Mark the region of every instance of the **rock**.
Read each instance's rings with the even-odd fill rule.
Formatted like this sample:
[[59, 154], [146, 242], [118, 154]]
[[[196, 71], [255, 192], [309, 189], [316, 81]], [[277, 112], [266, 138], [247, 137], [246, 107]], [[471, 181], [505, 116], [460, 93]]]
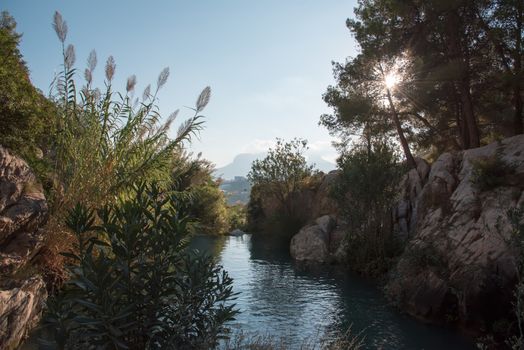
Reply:
[[16, 285], [12, 284], [3, 288], [0, 287], [0, 349], [16, 349], [21, 343], [31, 329], [36, 326], [38, 322], [47, 297], [47, 293], [44, 281], [39, 277], [32, 277]]
[[[410, 237], [407, 246], [398, 263], [390, 275], [386, 288], [388, 295], [410, 314], [431, 321], [438, 321], [451, 318], [466, 327], [479, 329], [507, 315], [511, 307], [512, 293], [516, 275], [514, 250], [506, 244], [510, 230], [506, 215], [508, 209], [524, 202], [524, 134], [504, 140], [501, 144], [495, 143], [479, 148], [453, 153], [443, 153], [432, 166], [424, 186], [418, 192], [418, 184], [406, 181], [404, 201], [395, 208], [397, 224], [407, 226]], [[498, 151], [503, 160], [515, 165], [515, 173], [504, 185], [481, 192], [473, 183], [473, 163], [479, 159], [495, 156]]]
[[239, 229], [235, 229], [228, 234], [231, 236], [235, 236], [239, 237], [244, 235], [245, 233], [245, 232]]
[[415, 159], [417, 165], [417, 169], [411, 169], [402, 179], [399, 187], [401, 190], [400, 199], [396, 206], [393, 209], [394, 230], [399, 238], [403, 241], [407, 240], [412, 234], [416, 224], [416, 212], [417, 199], [427, 181], [428, 176], [431, 168], [427, 162], [419, 157]]
[[290, 255], [296, 260], [301, 261], [328, 262], [329, 254], [329, 240], [331, 232], [335, 226], [335, 220], [329, 214], [316, 219], [314, 224], [309, 225], [301, 229], [296, 235], [292, 237], [290, 245]]
[[41, 233], [38, 229], [46, 222], [48, 209], [42, 187], [25, 161], [13, 155], [6, 149], [0, 146], [0, 274], [13, 274], [31, 259], [41, 247], [43, 238]]
[[[21, 277], [19, 273], [41, 249], [43, 244], [43, 232], [41, 228], [47, 220], [48, 208], [42, 187], [29, 167], [26, 162], [10, 153], [7, 149], [0, 146], [0, 349], [16, 349], [31, 328], [38, 323], [47, 294], [44, 282], [40, 276]], [[28, 274], [26, 269], [24, 275]]]

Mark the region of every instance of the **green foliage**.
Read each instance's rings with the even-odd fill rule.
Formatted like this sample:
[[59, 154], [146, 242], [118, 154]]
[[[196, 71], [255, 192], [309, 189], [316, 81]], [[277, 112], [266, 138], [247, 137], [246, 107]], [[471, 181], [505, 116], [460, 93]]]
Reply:
[[[523, 132], [523, 80], [524, 6], [522, 1], [514, 0], [487, 1], [395, 0], [360, 0], [355, 10], [355, 16], [346, 23], [360, 48], [359, 53], [343, 62], [334, 64], [335, 85], [327, 88], [324, 99], [334, 112], [321, 117], [321, 123], [346, 143], [353, 134], [392, 137], [395, 129], [403, 131], [412, 148], [436, 155], [451, 149], [466, 149], [476, 147], [498, 135], [519, 134]], [[393, 123], [395, 111], [387, 110], [389, 103], [383, 74], [392, 71], [398, 76], [398, 84], [390, 89], [392, 100], [402, 128]]]
[[199, 221], [196, 228], [198, 233], [215, 234], [226, 234], [229, 228], [228, 217], [228, 211], [224, 194], [219, 188], [217, 183], [211, 180], [209, 183], [197, 186], [191, 189], [190, 193], [195, 197], [191, 207], [190, 211], [194, 217], [198, 217]]
[[167, 136], [171, 126], [178, 114], [177, 110], [163, 121], [156, 105], [158, 92], [166, 84], [170, 70], [166, 68], [160, 72], [154, 91], [148, 86], [140, 98], [134, 98], [136, 79], [134, 75], [128, 78], [125, 94], [113, 92], [113, 78], [117, 67], [112, 56], [107, 59], [105, 70], [105, 91], [92, 86], [93, 75], [97, 64], [97, 57], [93, 50], [89, 56], [87, 67], [84, 73], [85, 83], [81, 88], [75, 79], [76, 73], [74, 47], [66, 44], [67, 25], [58, 12], [54, 18], [54, 27], [62, 46], [63, 56], [63, 69], [55, 79], [53, 97], [59, 109], [56, 121], [58, 132], [53, 158], [55, 177], [62, 190], [56, 191], [52, 197], [54, 208], [70, 208], [81, 199], [87, 206], [95, 206], [105, 202], [125, 192], [136, 181], [146, 179], [166, 185], [171, 181], [174, 155], [182, 151], [184, 141], [190, 140], [192, 136], [202, 128], [203, 120], [201, 113], [209, 101], [210, 93], [209, 87], [204, 89], [198, 99], [194, 110], [194, 115], [180, 125], [173, 139]]
[[0, 144], [9, 148], [28, 160], [33, 166], [35, 162], [41, 169], [46, 165], [37, 161], [36, 153], [41, 152], [47, 153], [48, 147], [54, 136], [53, 123], [56, 111], [52, 103], [45, 98], [30, 82], [28, 70], [18, 48], [21, 36], [16, 33], [16, 21], [5, 11], [0, 14], [0, 82], [0, 138]]
[[228, 217], [229, 215], [224, 194], [219, 187], [220, 182], [213, 179], [212, 175], [214, 168], [212, 164], [208, 161], [199, 157], [192, 159], [186, 155], [181, 154], [176, 157], [171, 176], [172, 182], [177, 190], [186, 192], [192, 198], [192, 202], [189, 211], [192, 216], [200, 219], [192, 228], [193, 232], [211, 234], [215, 235], [227, 233], [229, 229]]
[[341, 173], [336, 182], [331, 189], [331, 195], [337, 202], [342, 216], [348, 223], [348, 232], [345, 239], [349, 252], [348, 256], [352, 267], [368, 274], [379, 274], [387, 270], [389, 263], [388, 259], [397, 254], [397, 244], [392, 236], [391, 208], [396, 198], [397, 186], [404, 169], [398, 162], [398, 156], [387, 143], [377, 142], [373, 144], [360, 145], [349, 152], [342, 154], [338, 161]]
[[481, 191], [485, 191], [493, 189], [497, 187], [507, 185], [510, 180], [511, 175], [514, 174], [516, 166], [513, 164], [509, 164], [502, 159], [502, 149], [498, 148], [496, 153], [492, 156], [481, 158], [472, 162], [472, 183]]
[[247, 230], [247, 206], [239, 204], [228, 207], [228, 224], [230, 230], [238, 229], [243, 231]]
[[507, 215], [511, 228], [509, 243], [517, 250], [517, 261], [516, 265], [517, 271], [517, 283], [514, 292], [514, 310], [517, 321], [517, 327], [516, 335], [512, 336], [507, 342], [512, 349], [521, 349], [524, 345], [524, 204], [520, 204], [522, 205], [508, 210]]
[[313, 167], [308, 165], [303, 154], [307, 147], [307, 141], [295, 138], [289, 142], [277, 139], [276, 147], [269, 149], [267, 156], [263, 159], [254, 161], [248, 176], [248, 178], [254, 187], [257, 187], [267, 195], [273, 196], [278, 202], [286, 214], [292, 215], [289, 200], [290, 195], [298, 190], [301, 182], [306, 178], [312, 175], [313, 171]]
[[148, 186], [141, 185], [135, 188], [130, 198], [104, 207], [96, 213], [79, 204], [68, 213], [67, 226], [73, 233], [76, 241], [74, 250], [63, 254], [73, 263], [67, 268], [71, 278], [59, 295], [49, 301], [45, 324], [53, 338], [42, 342], [44, 348], [81, 348], [86, 345], [109, 349], [197, 349], [214, 347], [227, 330], [224, 324], [233, 318], [237, 312], [229, 302], [234, 298], [231, 277], [209, 257], [191, 254], [185, 250], [191, 220], [185, 211], [186, 205], [180, 201], [180, 192], [162, 192], [156, 185]]

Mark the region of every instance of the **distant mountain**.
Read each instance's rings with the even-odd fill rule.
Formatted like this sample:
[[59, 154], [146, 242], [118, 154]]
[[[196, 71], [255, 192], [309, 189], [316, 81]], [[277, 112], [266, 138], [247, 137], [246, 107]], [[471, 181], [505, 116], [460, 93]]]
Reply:
[[261, 159], [265, 157], [265, 153], [252, 154], [246, 153], [242, 153], [244, 154], [239, 154], [234, 158], [233, 162], [221, 168], [216, 169], [214, 174], [218, 177], [228, 180], [234, 179], [235, 176], [241, 176], [246, 177], [251, 168], [252, 162], [257, 159]]
[[308, 163], [310, 164], [314, 164], [315, 168], [316, 169], [320, 170], [326, 173], [328, 173], [328, 172], [336, 169], [336, 164], [330, 162], [324, 159], [320, 156], [320, 155], [317, 154], [313, 155], [309, 155], [308, 158]]
[[[258, 154], [242, 153], [244, 154], [239, 154], [234, 158], [233, 162], [221, 168], [216, 169], [214, 173], [215, 176], [228, 180], [234, 179], [235, 176], [241, 176], [246, 177], [251, 168], [252, 162], [257, 159], [263, 159], [266, 155], [266, 153], [256, 153]], [[315, 154], [313, 155], [308, 155], [308, 163], [315, 164], [315, 168], [325, 172], [328, 172], [335, 169], [336, 165], [323, 159], [320, 155]]]

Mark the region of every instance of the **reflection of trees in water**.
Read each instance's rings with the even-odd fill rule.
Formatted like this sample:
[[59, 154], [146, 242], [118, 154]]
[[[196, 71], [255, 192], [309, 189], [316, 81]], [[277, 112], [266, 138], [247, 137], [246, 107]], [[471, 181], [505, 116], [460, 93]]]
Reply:
[[191, 251], [196, 250], [201, 254], [207, 254], [211, 255], [215, 257], [220, 257], [221, 253], [222, 252], [227, 241], [227, 237], [221, 236], [199, 235], [194, 235], [191, 239], [187, 248]]
[[340, 298], [335, 291], [336, 287], [332, 283], [325, 284], [326, 280], [321, 281], [317, 278], [308, 274], [306, 270], [302, 271], [296, 271], [289, 255], [288, 242], [284, 246], [278, 238], [264, 236], [259, 238], [254, 236], [250, 247], [251, 267], [253, 279], [249, 286], [249, 297], [253, 302], [247, 303], [246, 308], [263, 327], [276, 330], [291, 337], [301, 338], [306, 334], [323, 333], [325, 327], [332, 324]]
[[241, 293], [235, 303], [244, 311], [237, 318], [238, 326], [247, 332], [270, 333], [276, 337], [285, 337], [293, 345], [299, 344], [304, 338], [316, 339], [326, 334], [334, 335], [352, 325], [352, 332], [357, 333], [363, 330], [368, 348], [397, 349], [401, 348], [416, 349], [471, 349], [471, 344], [451, 332], [426, 326], [400, 313], [388, 304], [376, 284], [343, 270], [338, 266], [307, 264], [295, 262], [289, 257], [288, 242], [264, 235], [247, 235], [242, 237], [228, 237], [196, 236], [191, 240], [190, 249], [198, 249], [214, 255], [218, 258], [234, 279], [234, 291]]

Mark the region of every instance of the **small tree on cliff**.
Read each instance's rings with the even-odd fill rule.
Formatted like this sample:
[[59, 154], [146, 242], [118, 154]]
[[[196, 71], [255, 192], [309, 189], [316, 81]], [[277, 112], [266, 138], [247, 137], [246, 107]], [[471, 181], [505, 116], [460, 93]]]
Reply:
[[295, 138], [289, 142], [285, 142], [281, 139], [277, 139], [276, 147], [270, 148], [266, 157], [261, 160], [255, 160], [248, 175], [248, 178], [254, 187], [257, 187], [259, 191], [274, 197], [287, 215], [291, 215], [292, 211], [289, 200], [289, 196], [298, 190], [301, 181], [312, 174], [313, 170], [313, 166], [308, 165], [303, 154], [307, 148], [307, 140]]

